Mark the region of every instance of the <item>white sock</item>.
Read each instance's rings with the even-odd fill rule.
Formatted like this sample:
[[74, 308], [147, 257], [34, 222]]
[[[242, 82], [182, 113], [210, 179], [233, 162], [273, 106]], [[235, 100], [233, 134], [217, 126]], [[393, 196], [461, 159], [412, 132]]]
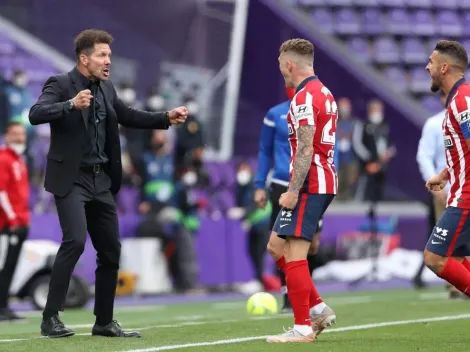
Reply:
[[311, 308], [310, 307], [310, 312], [314, 312], [316, 314], [321, 314], [326, 307], [327, 307], [325, 303], [323, 302], [321, 303], [320, 303]]
[[295, 330], [305, 336], [306, 336], [313, 333], [313, 329], [312, 329], [311, 325], [294, 325], [294, 330]]

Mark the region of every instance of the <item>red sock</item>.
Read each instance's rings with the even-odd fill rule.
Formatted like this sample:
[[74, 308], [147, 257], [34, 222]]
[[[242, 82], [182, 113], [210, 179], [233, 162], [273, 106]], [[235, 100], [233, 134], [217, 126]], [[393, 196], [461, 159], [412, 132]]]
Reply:
[[318, 292], [315, 285], [312, 280], [312, 286], [310, 291], [309, 302], [309, 307], [311, 308], [323, 302], [323, 301]]
[[286, 281], [289, 299], [292, 305], [294, 316], [295, 325], [311, 325], [309, 308], [310, 293], [312, 289], [311, 279], [310, 278], [307, 260], [288, 262], [285, 266]]
[[467, 270], [468, 271], [470, 272], [470, 261], [466, 258], [464, 256], [463, 262], [462, 260], [462, 265], [464, 265], [464, 266]]
[[447, 262], [443, 270], [439, 274], [438, 276], [444, 279], [454, 286], [460, 291], [470, 297], [470, 273], [464, 265], [458, 261], [453, 258], [448, 258]]
[[280, 270], [284, 272], [284, 270], [286, 263], [285, 258], [283, 255], [281, 258], [276, 261], [276, 264], [279, 269]]

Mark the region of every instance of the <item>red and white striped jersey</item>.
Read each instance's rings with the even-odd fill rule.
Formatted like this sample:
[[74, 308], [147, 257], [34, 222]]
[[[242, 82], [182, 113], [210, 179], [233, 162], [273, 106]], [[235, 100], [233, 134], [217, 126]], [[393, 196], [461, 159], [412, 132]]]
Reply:
[[316, 128], [314, 136], [313, 147], [313, 155], [310, 169], [300, 193], [323, 194], [337, 194], [337, 175], [334, 164], [335, 137], [337, 121], [337, 105], [333, 96], [326, 86], [325, 87], [316, 76], [312, 76], [300, 84], [290, 106], [289, 112], [287, 117], [289, 136], [289, 141], [291, 149], [290, 172], [290, 181], [294, 173], [293, 166], [298, 144], [297, 131], [300, 126], [308, 125]]
[[465, 140], [470, 138], [470, 84], [463, 79], [452, 88], [449, 94], [446, 115], [443, 121], [442, 127], [446, 152], [446, 160], [450, 183], [450, 189], [447, 200], [447, 206], [470, 209], [470, 151]]

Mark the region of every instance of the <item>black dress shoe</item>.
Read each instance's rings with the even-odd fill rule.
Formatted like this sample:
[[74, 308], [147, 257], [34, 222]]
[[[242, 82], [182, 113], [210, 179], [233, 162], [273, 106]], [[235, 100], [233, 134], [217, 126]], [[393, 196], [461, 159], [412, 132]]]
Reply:
[[124, 331], [117, 322], [118, 321], [112, 321], [112, 322], [104, 326], [99, 326], [95, 324], [92, 329], [92, 335], [94, 336], [117, 337], [133, 337], [140, 338], [141, 336], [140, 332], [134, 331]]
[[42, 336], [47, 336], [51, 338], [55, 338], [66, 337], [74, 335], [76, 333], [71, 329], [65, 327], [57, 314], [52, 317], [42, 321], [41, 328], [41, 332]]
[[3, 322], [7, 321], [11, 322], [14, 321], [25, 321], [26, 319], [17, 315], [17, 314], [7, 308], [3, 308], [1, 309], [0, 310], [0, 321], [4, 321]]

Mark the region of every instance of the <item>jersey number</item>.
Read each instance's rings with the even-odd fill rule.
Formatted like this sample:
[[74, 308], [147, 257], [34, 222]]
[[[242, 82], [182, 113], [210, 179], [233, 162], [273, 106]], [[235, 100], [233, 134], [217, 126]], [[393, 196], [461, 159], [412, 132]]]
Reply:
[[337, 105], [335, 101], [331, 102], [327, 99], [325, 103], [326, 113], [327, 115], [331, 116], [326, 124], [323, 129], [322, 134], [322, 138], [321, 142], [324, 144], [328, 144], [333, 145], [335, 144], [335, 132], [330, 132], [333, 128], [333, 122], [337, 114]]

